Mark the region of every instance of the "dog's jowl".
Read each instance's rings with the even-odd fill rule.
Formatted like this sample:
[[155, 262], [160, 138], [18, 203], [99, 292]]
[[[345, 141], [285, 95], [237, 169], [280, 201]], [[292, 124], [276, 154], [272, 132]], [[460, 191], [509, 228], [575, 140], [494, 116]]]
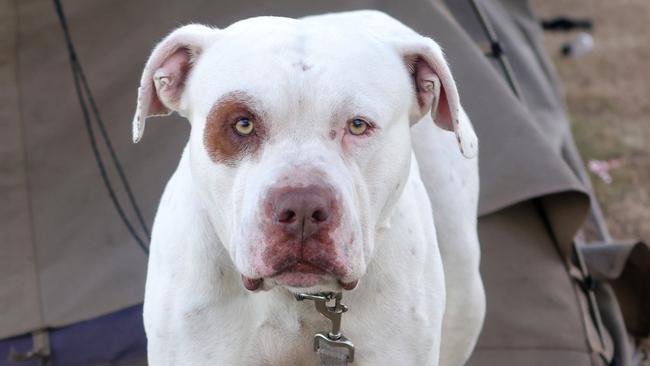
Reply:
[[175, 30], [155, 47], [143, 71], [134, 121], [134, 141], [141, 140], [147, 117], [176, 112], [190, 120], [191, 132], [177, 168], [166, 187], [155, 219], [146, 287], [144, 315], [150, 365], [316, 365], [319, 361], [313, 350], [313, 335], [331, 327], [310, 302], [296, 301], [295, 293], [341, 292], [350, 310], [345, 314], [342, 332], [355, 343], [355, 365], [462, 365], [475, 345], [483, 321], [485, 302], [479, 271], [479, 249], [476, 225], [478, 192], [477, 139], [461, 104], [458, 91], [439, 44], [380, 12], [362, 11], [301, 18], [260, 17], [243, 20], [223, 29], [191, 24]]

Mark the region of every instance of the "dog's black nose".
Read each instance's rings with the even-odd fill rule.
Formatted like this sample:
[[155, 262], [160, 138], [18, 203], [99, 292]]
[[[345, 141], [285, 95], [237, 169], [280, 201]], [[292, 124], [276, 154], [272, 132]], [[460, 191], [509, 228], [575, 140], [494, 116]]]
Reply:
[[320, 229], [325, 228], [330, 221], [333, 208], [334, 197], [331, 189], [318, 185], [312, 185], [304, 187], [286, 187], [274, 192], [272, 200], [273, 214], [273, 219], [282, 229], [286, 234], [294, 238], [306, 239], [317, 233]]

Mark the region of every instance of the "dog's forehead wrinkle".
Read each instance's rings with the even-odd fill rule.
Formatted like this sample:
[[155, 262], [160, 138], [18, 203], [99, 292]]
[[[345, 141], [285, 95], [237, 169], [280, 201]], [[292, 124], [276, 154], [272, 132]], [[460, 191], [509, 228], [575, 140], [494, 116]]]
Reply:
[[296, 34], [295, 43], [297, 60], [292, 64], [296, 67], [301, 71], [305, 72], [310, 70], [313, 66], [306, 61], [306, 44], [307, 40], [304, 32], [300, 31]]
[[312, 64], [308, 64], [304, 59], [300, 59], [302, 60], [295, 61], [292, 65], [298, 69], [304, 72], [308, 71], [313, 68], [314, 65]]

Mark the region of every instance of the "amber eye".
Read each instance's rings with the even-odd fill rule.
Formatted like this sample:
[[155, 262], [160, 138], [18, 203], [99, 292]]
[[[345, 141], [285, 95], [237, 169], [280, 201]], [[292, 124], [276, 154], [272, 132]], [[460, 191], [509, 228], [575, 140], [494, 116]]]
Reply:
[[348, 122], [348, 131], [353, 135], [363, 135], [370, 128], [369, 123], [360, 118], [356, 118]]
[[247, 136], [251, 135], [254, 131], [254, 123], [248, 118], [239, 118], [233, 127], [237, 134], [241, 135], [242, 136]]

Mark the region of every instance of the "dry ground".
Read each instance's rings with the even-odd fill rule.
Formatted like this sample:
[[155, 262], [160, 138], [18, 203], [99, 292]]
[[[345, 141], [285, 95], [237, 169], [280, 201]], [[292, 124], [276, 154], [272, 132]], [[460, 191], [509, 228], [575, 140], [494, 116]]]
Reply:
[[650, 0], [534, 0], [535, 9], [542, 18], [560, 15], [591, 18], [594, 22], [593, 36], [595, 40], [595, 51], [580, 58], [565, 58], [558, 53], [561, 44], [576, 37], [578, 33], [546, 33], [546, 46], [554, 60], [563, 85], [573, 125], [574, 136], [584, 160], [621, 158], [623, 163], [621, 167], [611, 172], [613, 180], [609, 186], [591, 173], [597, 196], [603, 207], [612, 235], [616, 238], [641, 238], [650, 243]]

